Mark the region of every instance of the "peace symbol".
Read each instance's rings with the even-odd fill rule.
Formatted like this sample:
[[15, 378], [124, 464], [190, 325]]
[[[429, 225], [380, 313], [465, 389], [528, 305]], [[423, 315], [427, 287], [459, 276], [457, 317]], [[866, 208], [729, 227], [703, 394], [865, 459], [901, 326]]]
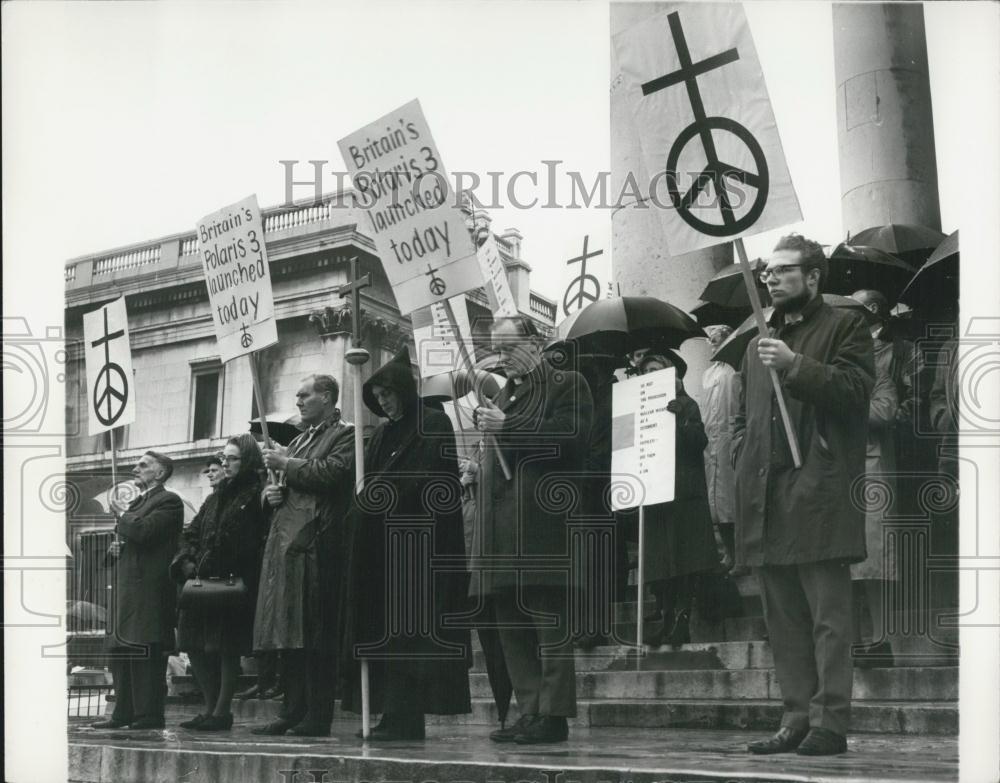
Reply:
[[[98, 373], [94, 386], [94, 411], [99, 421], [106, 426], [112, 426], [124, 412], [128, 398], [128, 381], [124, 370], [116, 363], [110, 362], [103, 366]], [[106, 415], [101, 409], [106, 407]], [[102, 389], [102, 380], [104, 384]]]
[[444, 295], [447, 287], [443, 278], [439, 277], [435, 274], [438, 270], [432, 268], [428, 264], [428, 272], [424, 275], [430, 277], [429, 291], [436, 296]]
[[[706, 117], [689, 125], [680, 133], [669, 151], [666, 166], [666, 177], [668, 192], [672, 204], [681, 218], [695, 229], [710, 236], [723, 237], [736, 234], [752, 226], [766, 207], [769, 185], [769, 175], [766, 157], [759, 143], [746, 127], [731, 119], [723, 117]], [[704, 142], [705, 136], [711, 134], [712, 129], [732, 133], [750, 150], [757, 173], [747, 171], [718, 160], [714, 144], [706, 145], [707, 165], [695, 178], [689, 189], [683, 195], [679, 190], [677, 176], [677, 163], [684, 146], [696, 136]], [[702, 192], [709, 184], [713, 186], [722, 220], [721, 224], [708, 222], [694, 215], [692, 209]], [[730, 180], [754, 187], [756, 191], [749, 210], [740, 218], [736, 220], [730, 190]]]

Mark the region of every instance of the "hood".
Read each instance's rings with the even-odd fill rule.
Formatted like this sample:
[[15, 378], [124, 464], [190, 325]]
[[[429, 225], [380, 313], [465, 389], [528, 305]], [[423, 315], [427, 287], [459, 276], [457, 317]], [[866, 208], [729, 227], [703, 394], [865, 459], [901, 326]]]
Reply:
[[374, 372], [370, 378], [363, 384], [363, 400], [368, 409], [381, 418], [389, 418], [378, 403], [373, 392], [373, 387], [377, 385], [394, 390], [402, 399], [406, 414], [416, 408], [418, 400], [417, 385], [413, 373], [408, 348], [404, 346], [402, 350], [391, 360]]

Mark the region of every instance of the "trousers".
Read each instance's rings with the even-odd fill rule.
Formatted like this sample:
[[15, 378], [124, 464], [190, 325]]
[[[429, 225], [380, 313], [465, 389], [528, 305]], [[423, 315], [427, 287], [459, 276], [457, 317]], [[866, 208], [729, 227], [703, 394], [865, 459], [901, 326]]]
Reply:
[[166, 683], [166, 670], [167, 656], [161, 644], [149, 644], [146, 652], [113, 650], [110, 664], [115, 694], [115, 706], [111, 717], [115, 722], [126, 724], [145, 718], [163, 721], [167, 688]]
[[798, 730], [819, 726], [846, 737], [849, 725], [853, 678], [851, 647], [853, 634], [850, 566], [837, 562], [817, 562], [807, 564], [759, 567], [758, 572], [764, 613], [784, 707], [781, 725]]
[[562, 588], [522, 586], [519, 592], [512, 589], [499, 591], [494, 597], [495, 614], [505, 661], [522, 715], [542, 715], [564, 717], [576, 717], [576, 683], [572, 636], [569, 622], [568, 591]]
[[293, 724], [306, 723], [328, 727], [333, 719], [336, 681], [336, 660], [332, 652], [297, 649], [281, 650], [280, 661], [281, 675], [285, 690], [280, 719]]

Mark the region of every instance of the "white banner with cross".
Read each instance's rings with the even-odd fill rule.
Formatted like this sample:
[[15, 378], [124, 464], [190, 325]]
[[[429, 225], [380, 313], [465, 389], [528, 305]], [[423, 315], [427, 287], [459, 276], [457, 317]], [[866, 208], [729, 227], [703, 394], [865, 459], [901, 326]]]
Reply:
[[89, 434], [93, 436], [134, 422], [136, 414], [134, 382], [125, 298], [121, 297], [83, 315], [85, 367], [86, 365]]

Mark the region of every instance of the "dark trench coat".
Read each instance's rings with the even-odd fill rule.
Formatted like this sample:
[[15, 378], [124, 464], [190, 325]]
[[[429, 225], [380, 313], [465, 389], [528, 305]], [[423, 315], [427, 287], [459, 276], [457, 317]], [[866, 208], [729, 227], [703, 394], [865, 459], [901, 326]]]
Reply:
[[769, 375], [757, 352], [758, 336], [749, 343], [743, 362], [740, 407], [734, 426], [734, 456], [738, 519], [736, 530], [737, 563], [749, 566], [801, 564], [824, 561], [859, 562], [866, 556], [863, 507], [852, 501], [855, 481], [864, 481], [869, 402], [874, 384], [873, 340], [863, 317], [855, 311], [833, 308], [816, 296], [803, 310], [803, 321], [784, 325], [780, 312], [773, 313], [769, 331], [799, 355], [791, 367], [779, 375], [802, 456], [802, 469], [793, 469]]
[[[452, 425], [445, 413], [419, 405], [407, 358], [405, 368], [396, 360], [377, 371], [365, 385], [365, 402], [371, 401], [370, 386], [377, 384], [400, 390], [407, 401], [407, 412], [399, 421], [385, 421], [374, 430], [365, 452], [365, 488], [353, 504], [346, 520], [348, 560], [345, 565], [344, 634], [341, 655], [343, 709], [360, 712], [360, 660], [356, 645], [367, 645], [372, 712], [458, 714], [471, 711], [468, 670], [471, 663], [470, 630], [447, 625], [466, 610], [468, 573], [466, 569], [461, 491]], [[377, 404], [372, 411], [384, 416]]]
[[270, 526], [263, 557], [254, 626], [254, 650], [302, 649], [330, 652], [337, 651], [338, 590], [343, 558], [343, 520], [354, 492], [354, 427], [339, 420], [339, 416], [327, 420], [313, 436], [304, 431], [289, 444], [289, 462], [285, 474], [287, 493], [283, 504], [269, 512]]
[[171, 651], [175, 644], [174, 629], [176, 614], [176, 588], [167, 571], [177, 548], [183, 524], [183, 505], [179, 496], [158, 485], [133, 502], [118, 520], [117, 531], [123, 545], [115, 565], [115, 582], [112, 600], [114, 606], [108, 642], [112, 647], [156, 643]]
[[208, 611], [196, 608], [181, 609], [178, 616], [178, 649], [188, 652], [221, 652], [225, 654], [249, 655], [252, 650], [253, 623], [263, 545], [267, 531], [265, 515], [261, 503], [261, 483], [257, 475], [247, 474], [225, 482], [206, 499], [196, 516], [182, 534], [182, 544], [170, 568], [171, 577], [182, 587], [185, 582], [185, 566], [189, 563], [194, 565], [200, 578], [235, 576], [242, 578], [247, 587], [248, 599], [244, 606], [228, 611]]
[[[470, 592], [474, 597], [494, 595], [501, 590], [522, 586], [579, 587], [583, 578], [580, 567], [573, 568], [570, 561], [570, 522], [575, 514], [585, 519], [586, 503], [581, 494], [581, 475], [585, 468], [593, 418], [593, 399], [583, 376], [574, 371], [554, 370], [545, 360], [518, 385], [509, 380], [494, 402], [508, 417], [496, 439], [514, 477], [506, 481], [492, 448], [485, 451], [480, 473], [479, 506], [470, 569], [472, 576]], [[524, 564], [534, 557], [537, 567]]]

